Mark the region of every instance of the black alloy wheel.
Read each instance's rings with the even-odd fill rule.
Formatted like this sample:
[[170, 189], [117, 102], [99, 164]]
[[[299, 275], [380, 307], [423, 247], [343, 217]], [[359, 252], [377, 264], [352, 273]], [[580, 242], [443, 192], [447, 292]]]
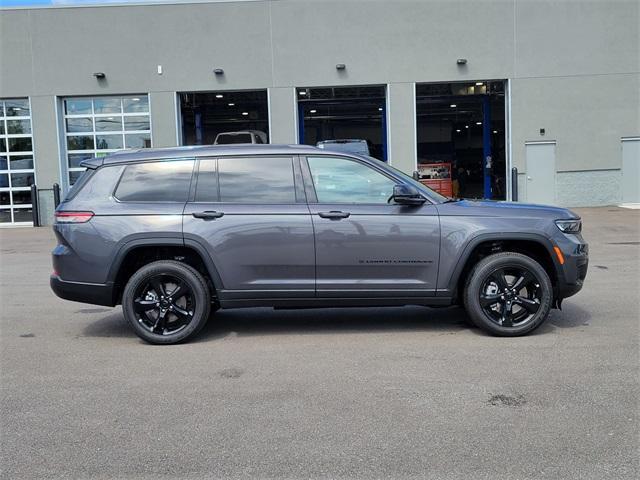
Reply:
[[517, 336], [527, 334], [542, 324], [548, 317], [553, 299], [553, 287], [547, 271], [534, 259], [524, 254], [513, 252], [501, 252], [483, 258], [474, 266], [467, 278], [463, 296], [465, 308], [471, 321], [477, 326], [493, 334], [501, 336]]
[[150, 332], [159, 335], [172, 335], [187, 327], [193, 320], [196, 301], [193, 292], [187, 283], [176, 276], [165, 274], [157, 274], [149, 278], [147, 282], [138, 289], [134, 301], [134, 309], [139, 323]]
[[175, 344], [193, 336], [205, 325], [211, 311], [211, 293], [205, 279], [202, 274], [189, 265], [174, 260], [161, 260], [145, 265], [132, 275], [124, 289], [122, 303], [124, 315], [139, 337], [152, 344]]
[[479, 300], [483, 310], [492, 321], [503, 327], [516, 327], [524, 325], [532, 319], [540, 308], [541, 303], [540, 292], [540, 280], [536, 278], [534, 273], [523, 267], [510, 267], [498, 268], [487, 277], [479, 293]]

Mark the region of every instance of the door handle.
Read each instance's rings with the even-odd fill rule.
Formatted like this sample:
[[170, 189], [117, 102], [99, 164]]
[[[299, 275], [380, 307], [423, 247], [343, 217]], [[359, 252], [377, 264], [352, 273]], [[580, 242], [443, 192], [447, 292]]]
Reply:
[[335, 211], [331, 211], [327, 212], [318, 212], [318, 215], [322, 218], [333, 219], [338, 220], [343, 218], [347, 218], [350, 216], [350, 212]]
[[211, 211], [204, 211], [200, 212], [196, 212], [192, 213], [192, 216], [196, 218], [207, 220], [211, 220], [219, 218], [223, 216], [224, 214], [223, 212]]

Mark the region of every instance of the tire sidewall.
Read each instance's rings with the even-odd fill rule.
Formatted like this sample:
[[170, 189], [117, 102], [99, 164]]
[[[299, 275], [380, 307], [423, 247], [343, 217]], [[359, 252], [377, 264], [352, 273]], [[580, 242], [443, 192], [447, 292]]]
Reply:
[[[142, 267], [130, 278], [123, 292], [122, 305], [124, 315], [138, 336], [149, 343], [158, 344], [172, 344], [181, 342], [194, 335], [203, 327], [208, 318], [210, 310], [210, 294], [203, 279], [197, 271], [187, 266], [174, 261], [157, 261]], [[136, 292], [151, 276], [165, 274], [173, 276], [188, 284], [193, 293], [196, 304], [192, 321], [181, 331], [171, 335], [161, 335], [150, 332], [139, 324], [133, 305]]]
[[[464, 294], [464, 302], [468, 313], [474, 323], [479, 327], [496, 335], [505, 336], [519, 336], [530, 332], [542, 324], [548, 316], [551, 307], [553, 296], [553, 288], [547, 273], [541, 265], [533, 259], [519, 253], [504, 252], [487, 257], [480, 261], [470, 274]], [[491, 320], [481, 307], [479, 297], [480, 291], [488, 276], [496, 270], [511, 267], [525, 268], [534, 274], [539, 283], [541, 292], [540, 307], [532, 319], [522, 326], [516, 327], [502, 327]]]

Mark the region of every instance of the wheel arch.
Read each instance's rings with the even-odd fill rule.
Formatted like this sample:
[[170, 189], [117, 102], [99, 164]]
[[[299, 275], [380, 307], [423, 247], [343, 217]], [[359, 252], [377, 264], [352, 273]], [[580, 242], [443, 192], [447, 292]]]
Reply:
[[177, 238], [141, 238], [127, 242], [122, 245], [115, 256], [108, 274], [108, 280], [113, 286], [113, 299], [115, 304], [119, 303], [126, 283], [133, 273], [146, 264], [159, 260], [177, 260], [196, 268], [210, 283], [212, 297], [223, 288], [219, 274], [205, 248], [197, 242], [193, 241], [188, 242]]
[[502, 233], [498, 234], [482, 234], [472, 238], [466, 245], [451, 275], [446, 287], [447, 293], [459, 298], [468, 274], [479, 260], [494, 253], [512, 251], [526, 255], [540, 263], [547, 273], [552, 283], [555, 297], [557, 293], [557, 289], [559, 278], [559, 266], [554, 253], [552, 242], [546, 237], [540, 234], [524, 233]]

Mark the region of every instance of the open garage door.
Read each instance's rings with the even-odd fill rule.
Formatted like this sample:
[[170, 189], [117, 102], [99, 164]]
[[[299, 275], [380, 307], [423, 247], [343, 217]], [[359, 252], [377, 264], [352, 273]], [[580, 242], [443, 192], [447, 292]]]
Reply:
[[347, 87], [297, 88], [299, 131], [299, 140], [300, 144], [315, 145], [328, 149], [366, 153], [383, 161], [387, 160], [386, 114], [385, 109], [386, 90], [384, 86], [352, 86]]
[[416, 84], [416, 114], [418, 171], [422, 182], [443, 194], [464, 198], [483, 198], [506, 199], [506, 134], [504, 80], [460, 83]]
[[267, 90], [253, 90], [249, 91], [186, 92], [179, 94], [181, 115], [182, 145], [203, 145], [214, 144], [217, 135], [221, 133], [240, 132], [252, 132], [252, 135], [237, 135], [233, 137], [246, 142], [248, 138], [259, 143], [268, 143], [269, 129]]

